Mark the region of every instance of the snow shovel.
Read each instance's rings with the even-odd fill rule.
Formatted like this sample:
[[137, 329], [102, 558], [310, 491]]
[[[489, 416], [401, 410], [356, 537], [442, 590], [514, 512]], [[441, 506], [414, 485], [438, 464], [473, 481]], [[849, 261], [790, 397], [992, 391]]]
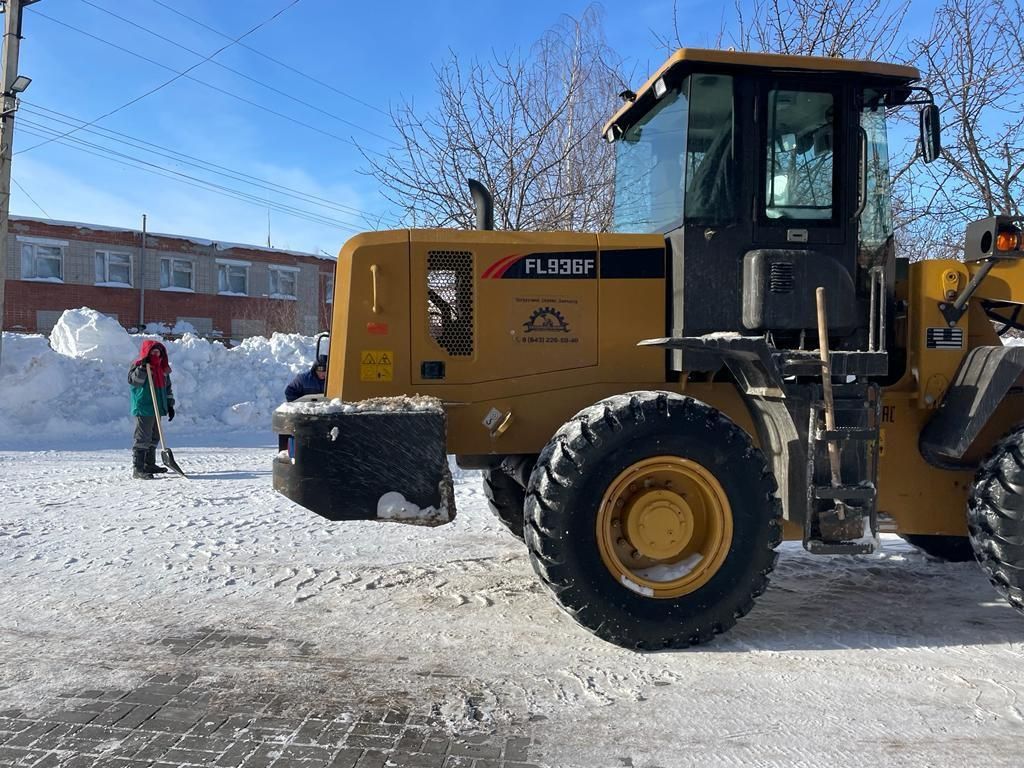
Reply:
[[167, 448], [161, 423], [161, 419], [150, 364], [146, 364], [147, 377], [155, 414], [158, 432], [161, 444], [161, 459], [164, 465], [181, 476], [187, 478], [183, 471], [176, 462], [174, 458], [171, 450]]

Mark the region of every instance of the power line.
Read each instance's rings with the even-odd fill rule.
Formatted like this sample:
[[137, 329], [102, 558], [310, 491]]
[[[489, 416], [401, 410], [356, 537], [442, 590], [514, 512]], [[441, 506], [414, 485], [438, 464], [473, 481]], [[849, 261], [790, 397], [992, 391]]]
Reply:
[[[380, 222], [381, 217], [373, 213], [292, 188], [221, 165], [151, 142], [99, 126], [83, 127], [85, 132], [93, 134], [109, 141], [113, 141], [212, 173], [321, 207], [361, 217], [371, 226]], [[22, 100], [21, 111], [66, 126], [73, 126], [84, 121], [64, 113]]]
[[[169, 85], [182, 77], [186, 77], [188, 73], [270, 22], [301, 1], [299, 0], [292, 0], [288, 4], [263, 21], [215, 51], [205, 58], [156, 87], [85, 124], [91, 125], [136, 103]], [[51, 139], [47, 141], [19, 151], [17, 154], [29, 151], [56, 139]], [[56, 20], [36, 10], [28, 8], [42, 17], [52, 21]], [[81, 128], [76, 128], [60, 137], [61, 138], [75, 132]]]
[[186, 185], [255, 205], [263, 209], [268, 207], [290, 216], [353, 233], [361, 231], [360, 227], [354, 226], [350, 223], [260, 197], [238, 190], [185, 174], [76, 138], [63, 136], [51, 129], [23, 120], [22, 125], [28, 126], [21, 130], [22, 133], [55, 142], [77, 151], [96, 156], [108, 161], [174, 180]]
[[[239, 46], [275, 64], [355, 102], [386, 116], [390, 116], [389, 112], [354, 96], [267, 54], [258, 49], [240, 42]], [[177, 15], [182, 17], [205, 29], [229, 40], [229, 35], [169, 5], [161, 0], [150, 0], [154, 3]]]
[[[194, 186], [199, 185], [206, 189], [260, 205], [262, 207], [271, 206], [282, 212], [300, 215], [327, 224], [352, 231], [359, 231], [359, 227], [350, 222], [292, 206], [250, 193], [187, 174], [96, 144], [77, 138], [64, 137], [60, 142], [70, 146], [69, 142], [96, 150], [111, 159], [123, 159], [124, 163], [143, 170], [151, 169], [166, 177], [183, 180]], [[21, 123], [37, 131], [43, 131], [44, 136], [58, 134], [60, 132], [29, 120], [22, 120]], [[80, 146], [71, 146], [76, 149]]]
[[[385, 157], [384, 153], [364, 148], [353, 140], [322, 129], [310, 124], [269, 108], [257, 102], [241, 96], [237, 94], [181, 72], [167, 65], [67, 23], [30, 8], [33, 13], [47, 20], [64, 27], [118, 50], [159, 67], [175, 73], [205, 87], [288, 121], [352, 146], [364, 152]], [[23, 151], [27, 151], [35, 147], [30, 147]], [[97, 122], [93, 120], [90, 124]]]
[[12, 181], [18, 188], [43, 214], [45, 218], [51, 218], [47, 212], [42, 207], [12, 175]]
[[[281, 96], [320, 113], [351, 127], [365, 132], [390, 144], [394, 144], [393, 140], [385, 136], [297, 97], [287, 92], [274, 87], [257, 78], [248, 75], [238, 70], [216, 61], [209, 61], [209, 63]], [[200, 58], [203, 54], [138, 23], [105, 8], [89, 0], [79, 0], [84, 4], [123, 22]]]

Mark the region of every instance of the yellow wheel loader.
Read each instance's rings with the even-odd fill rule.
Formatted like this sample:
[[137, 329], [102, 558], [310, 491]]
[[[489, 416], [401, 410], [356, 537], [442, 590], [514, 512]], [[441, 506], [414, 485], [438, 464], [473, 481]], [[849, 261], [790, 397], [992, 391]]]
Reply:
[[449, 462], [481, 470], [491, 507], [528, 548], [533, 567], [560, 606], [595, 635], [623, 647], [653, 649], [699, 644], [732, 627], [765, 591], [781, 539], [802, 541], [808, 551], [825, 555], [872, 553], [880, 532], [896, 532], [931, 555], [957, 561], [975, 556], [996, 588], [1018, 610], [1024, 609], [1024, 433], [1021, 429], [1024, 347], [1002, 345], [998, 334], [1017, 327], [1024, 294], [1022, 223], [1000, 215], [966, 225], [964, 260], [908, 262], [894, 253], [885, 116], [902, 107], [920, 111], [920, 150], [926, 163], [940, 153], [938, 111], [914, 68], [873, 62], [687, 49], [676, 52], [613, 116], [604, 132], [617, 151], [613, 233], [495, 232], [488, 190], [472, 182], [477, 230], [403, 230], [360, 234], [344, 244], [338, 259], [326, 399], [281, 406], [272, 424], [290, 443], [273, 464], [275, 489], [330, 520], [376, 519], [437, 525], [455, 516]]

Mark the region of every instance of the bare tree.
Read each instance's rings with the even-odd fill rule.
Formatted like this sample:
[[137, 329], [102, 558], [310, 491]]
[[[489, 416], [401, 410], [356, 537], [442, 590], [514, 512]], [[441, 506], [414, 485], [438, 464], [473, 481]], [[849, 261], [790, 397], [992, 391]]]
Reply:
[[733, 44], [745, 50], [814, 56], [888, 60], [898, 58], [902, 52], [900, 29], [909, 7], [909, 0], [894, 2], [887, 0], [754, 0], [749, 12], [744, 14], [743, 5], [737, 1], [735, 7], [737, 31], [731, 37]]
[[905, 226], [900, 235], [901, 247], [912, 255], [925, 250], [930, 255], [961, 255], [965, 225], [971, 220], [995, 214], [1021, 215], [1024, 204], [1024, 85], [1024, 40], [1018, 22], [1024, 10], [1019, 0], [945, 0], [937, 7], [929, 35], [913, 42], [913, 52], [923, 72], [924, 81], [941, 107], [943, 148], [940, 159], [928, 166], [912, 166], [900, 188], [913, 190], [916, 196], [904, 212]]
[[600, 9], [591, 5], [578, 20], [567, 16], [533, 45], [528, 55], [517, 52], [485, 61], [463, 62], [454, 51], [436, 73], [439, 105], [423, 114], [409, 101], [392, 111], [392, 122], [399, 135], [401, 148], [382, 156], [364, 152], [369, 172], [379, 181], [384, 196], [403, 210], [406, 222], [418, 226], [470, 228], [474, 219], [465, 181], [472, 176], [486, 184], [495, 198], [495, 225], [503, 229], [595, 231], [609, 228], [613, 204], [614, 154], [600, 138], [600, 128], [619, 103], [615, 95], [623, 89], [619, 63], [604, 39]]
[[[732, 18], [724, 17], [715, 45], [720, 48], [730, 46], [744, 51], [866, 59], [898, 59], [905, 54], [905, 46], [900, 34], [901, 27], [910, 5], [909, 0], [756, 0], [748, 4], [735, 0]], [[672, 34], [654, 34], [660, 45], [668, 49], [684, 47], [693, 42], [685, 42], [680, 32], [677, 2], [673, 2]]]

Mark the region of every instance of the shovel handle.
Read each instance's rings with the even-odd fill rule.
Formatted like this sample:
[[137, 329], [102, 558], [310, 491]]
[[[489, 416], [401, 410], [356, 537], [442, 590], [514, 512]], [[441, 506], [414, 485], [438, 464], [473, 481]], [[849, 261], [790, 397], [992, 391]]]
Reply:
[[156, 418], [157, 427], [162, 450], [166, 450], [166, 446], [163, 433], [155, 386], [153, 380], [150, 364], [147, 361], [146, 366], [147, 378], [153, 404], [154, 414]]

